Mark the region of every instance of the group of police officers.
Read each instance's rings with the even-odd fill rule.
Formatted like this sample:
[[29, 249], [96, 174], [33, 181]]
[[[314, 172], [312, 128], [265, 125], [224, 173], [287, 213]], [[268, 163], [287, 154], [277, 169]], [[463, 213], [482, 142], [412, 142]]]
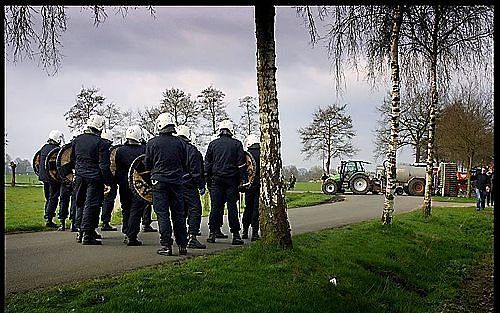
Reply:
[[[182, 125], [176, 126], [171, 114], [161, 113], [156, 120], [157, 135], [145, 143], [141, 126], [134, 125], [127, 128], [125, 136], [126, 142], [116, 147], [114, 158], [115, 174], [110, 171], [111, 136], [104, 131], [105, 121], [101, 115], [93, 115], [88, 119], [86, 130], [80, 134], [74, 134], [71, 144], [71, 161], [74, 165], [74, 181], [60, 183], [51, 178], [44, 164], [50, 151], [60, 146], [64, 138], [59, 130], [49, 132], [48, 141], [40, 150], [39, 178], [43, 183], [46, 202], [44, 218], [48, 227], [58, 227], [63, 232], [66, 228], [66, 217], [71, 219], [71, 230], [77, 233], [77, 242], [87, 245], [102, 245], [102, 235], [96, 231], [101, 216], [101, 231], [117, 231], [110, 223], [115, 197], [119, 192], [122, 215], [122, 231], [125, 236], [124, 242], [129, 246], [142, 246], [138, 236], [142, 219], [142, 232], [153, 232], [158, 231], [151, 227], [151, 205], [131, 189], [129, 182], [129, 169], [136, 158], [144, 154], [144, 168], [151, 173], [152, 205], [157, 217], [161, 247], [157, 253], [161, 255], [172, 255], [173, 236], [178, 247], [179, 255], [187, 255], [187, 248], [204, 250], [207, 246], [199, 241], [202, 210], [200, 198], [206, 191], [207, 185], [211, 200], [211, 207], [208, 225], [210, 231], [206, 242], [215, 243], [218, 238], [229, 238], [220, 230], [223, 224], [224, 206], [227, 207], [229, 224], [233, 245], [242, 245], [249, 236], [249, 228], [252, 228], [251, 241], [259, 240], [259, 236], [260, 148], [258, 136], [251, 134], [246, 139], [247, 152], [255, 159], [255, 178], [249, 183], [245, 155], [242, 143], [234, 137], [233, 123], [229, 120], [220, 121], [217, 137], [210, 142], [204, 159], [192, 141], [192, 134], [188, 126]], [[242, 237], [237, 205], [241, 192], [245, 192], [245, 207], [242, 220], [243, 230]], [[60, 226], [53, 222], [58, 202]]]

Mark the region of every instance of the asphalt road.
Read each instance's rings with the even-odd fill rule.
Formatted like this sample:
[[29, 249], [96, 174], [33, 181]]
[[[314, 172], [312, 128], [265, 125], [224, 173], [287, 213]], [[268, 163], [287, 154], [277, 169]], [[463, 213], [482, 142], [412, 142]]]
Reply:
[[[112, 275], [141, 267], [180, 260], [179, 256], [166, 257], [158, 255], [156, 251], [159, 247], [159, 233], [140, 233], [139, 237], [143, 240], [143, 246], [137, 247], [128, 247], [122, 242], [123, 236], [120, 231], [112, 232], [101, 232], [103, 239], [103, 246], [86, 246], [76, 243], [74, 232], [46, 232], [28, 233], [5, 235], [5, 294], [12, 294], [59, 284], [85, 280], [108, 275]], [[359, 196], [347, 195], [345, 201], [304, 208], [289, 209], [288, 213], [293, 235], [333, 227], [380, 217], [383, 204], [383, 195], [371, 195]], [[231, 235], [229, 239], [218, 239], [216, 243], [207, 245], [207, 250], [196, 250], [188, 249], [188, 257], [197, 255], [214, 253], [226, 249], [234, 247], [230, 245]], [[406, 196], [396, 198], [396, 213], [409, 211], [418, 207], [422, 202], [422, 198]], [[198, 238], [205, 243], [208, 234], [207, 217], [202, 219], [202, 235]], [[226, 218], [223, 232], [229, 233]], [[174, 246], [174, 254], [178, 253]], [[247, 245], [250, 240], [244, 240]]]

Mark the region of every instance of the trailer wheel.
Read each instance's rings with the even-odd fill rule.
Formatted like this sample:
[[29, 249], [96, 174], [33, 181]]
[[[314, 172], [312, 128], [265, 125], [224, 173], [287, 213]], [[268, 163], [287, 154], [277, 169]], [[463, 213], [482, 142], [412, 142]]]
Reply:
[[335, 195], [337, 192], [338, 187], [336, 182], [332, 179], [326, 179], [322, 186], [322, 190], [324, 194], [329, 195]]
[[408, 185], [408, 193], [413, 196], [422, 196], [424, 195], [425, 183], [424, 179], [414, 179], [410, 181]]
[[369, 190], [370, 183], [368, 178], [366, 176], [360, 175], [355, 175], [350, 181], [350, 187], [351, 191], [355, 194], [362, 195], [366, 194]]

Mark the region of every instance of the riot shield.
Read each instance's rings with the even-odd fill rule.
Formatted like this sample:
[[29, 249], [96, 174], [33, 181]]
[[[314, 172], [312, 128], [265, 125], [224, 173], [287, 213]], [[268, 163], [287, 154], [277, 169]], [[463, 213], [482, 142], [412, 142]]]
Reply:
[[33, 158], [33, 163], [32, 161], [34, 171], [37, 176], [39, 175], [40, 159], [41, 150], [38, 150], [35, 154]]
[[45, 161], [45, 168], [51, 180], [55, 181], [56, 182], [62, 182], [61, 178], [58, 173], [56, 163], [57, 155], [61, 148], [57, 147], [56, 147], [49, 152]]
[[129, 185], [130, 188], [134, 194], [140, 197], [149, 203], [152, 203], [152, 190], [151, 175], [150, 171], [146, 171], [144, 164], [145, 154], [142, 154], [135, 159], [132, 163], [130, 167], [128, 175]]
[[61, 147], [57, 155], [56, 161], [56, 165], [58, 174], [61, 178], [64, 183], [72, 183], [74, 179], [74, 164], [71, 160], [72, 148], [71, 142]]

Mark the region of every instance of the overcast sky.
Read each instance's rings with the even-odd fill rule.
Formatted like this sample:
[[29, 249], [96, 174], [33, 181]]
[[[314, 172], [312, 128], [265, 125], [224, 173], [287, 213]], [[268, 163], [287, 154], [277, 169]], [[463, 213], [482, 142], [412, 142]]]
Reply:
[[[74, 103], [76, 96], [82, 87], [97, 87], [106, 98], [124, 109], [136, 110], [160, 102], [163, 90], [174, 87], [182, 89], [195, 96], [211, 84], [225, 93], [229, 113], [234, 120], [239, 120], [238, 99], [248, 95], [257, 96], [256, 77], [256, 45], [253, 7], [188, 7], [156, 7], [156, 18], [152, 18], [145, 9], [132, 10], [125, 19], [108, 9], [108, 19], [97, 27], [93, 26], [92, 12], [78, 8], [69, 8], [68, 30], [62, 35], [63, 55], [62, 67], [55, 76], [50, 76], [32, 60], [19, 63], [5, 62], [5, 124], [9, 142], [5, 151], [12, 156], [31, 159], [34, 154], [44, 143], [50, 130], [60, 128], [68, 139], [70, 134], [63, 115]], [[299, 167], [321, 166], [321, 159], [306, 160], [300, 152], [301, 146], [297, 129], [311, 121], [313, 112], [319, 107], [334, 103], [346, 104], [357, 134], [353, 142], [360, 150], [355, 158], [373, 162], [373, 134], [378, 116], [376, 109], [389, 89], [389, 84], [381, 84], [373, 91], [360, 72], [346, 72], [346, 90], [338, 98], [326, 50], [320, 46], [311, 48], [307, 31], [292, 7], [278, 7], [276, 18], [277, 82], [283, 161], [284, 165], [294, 164]], [[412, 162], [411, 151], [404, 151], [398, 157], [398, 162]]]

